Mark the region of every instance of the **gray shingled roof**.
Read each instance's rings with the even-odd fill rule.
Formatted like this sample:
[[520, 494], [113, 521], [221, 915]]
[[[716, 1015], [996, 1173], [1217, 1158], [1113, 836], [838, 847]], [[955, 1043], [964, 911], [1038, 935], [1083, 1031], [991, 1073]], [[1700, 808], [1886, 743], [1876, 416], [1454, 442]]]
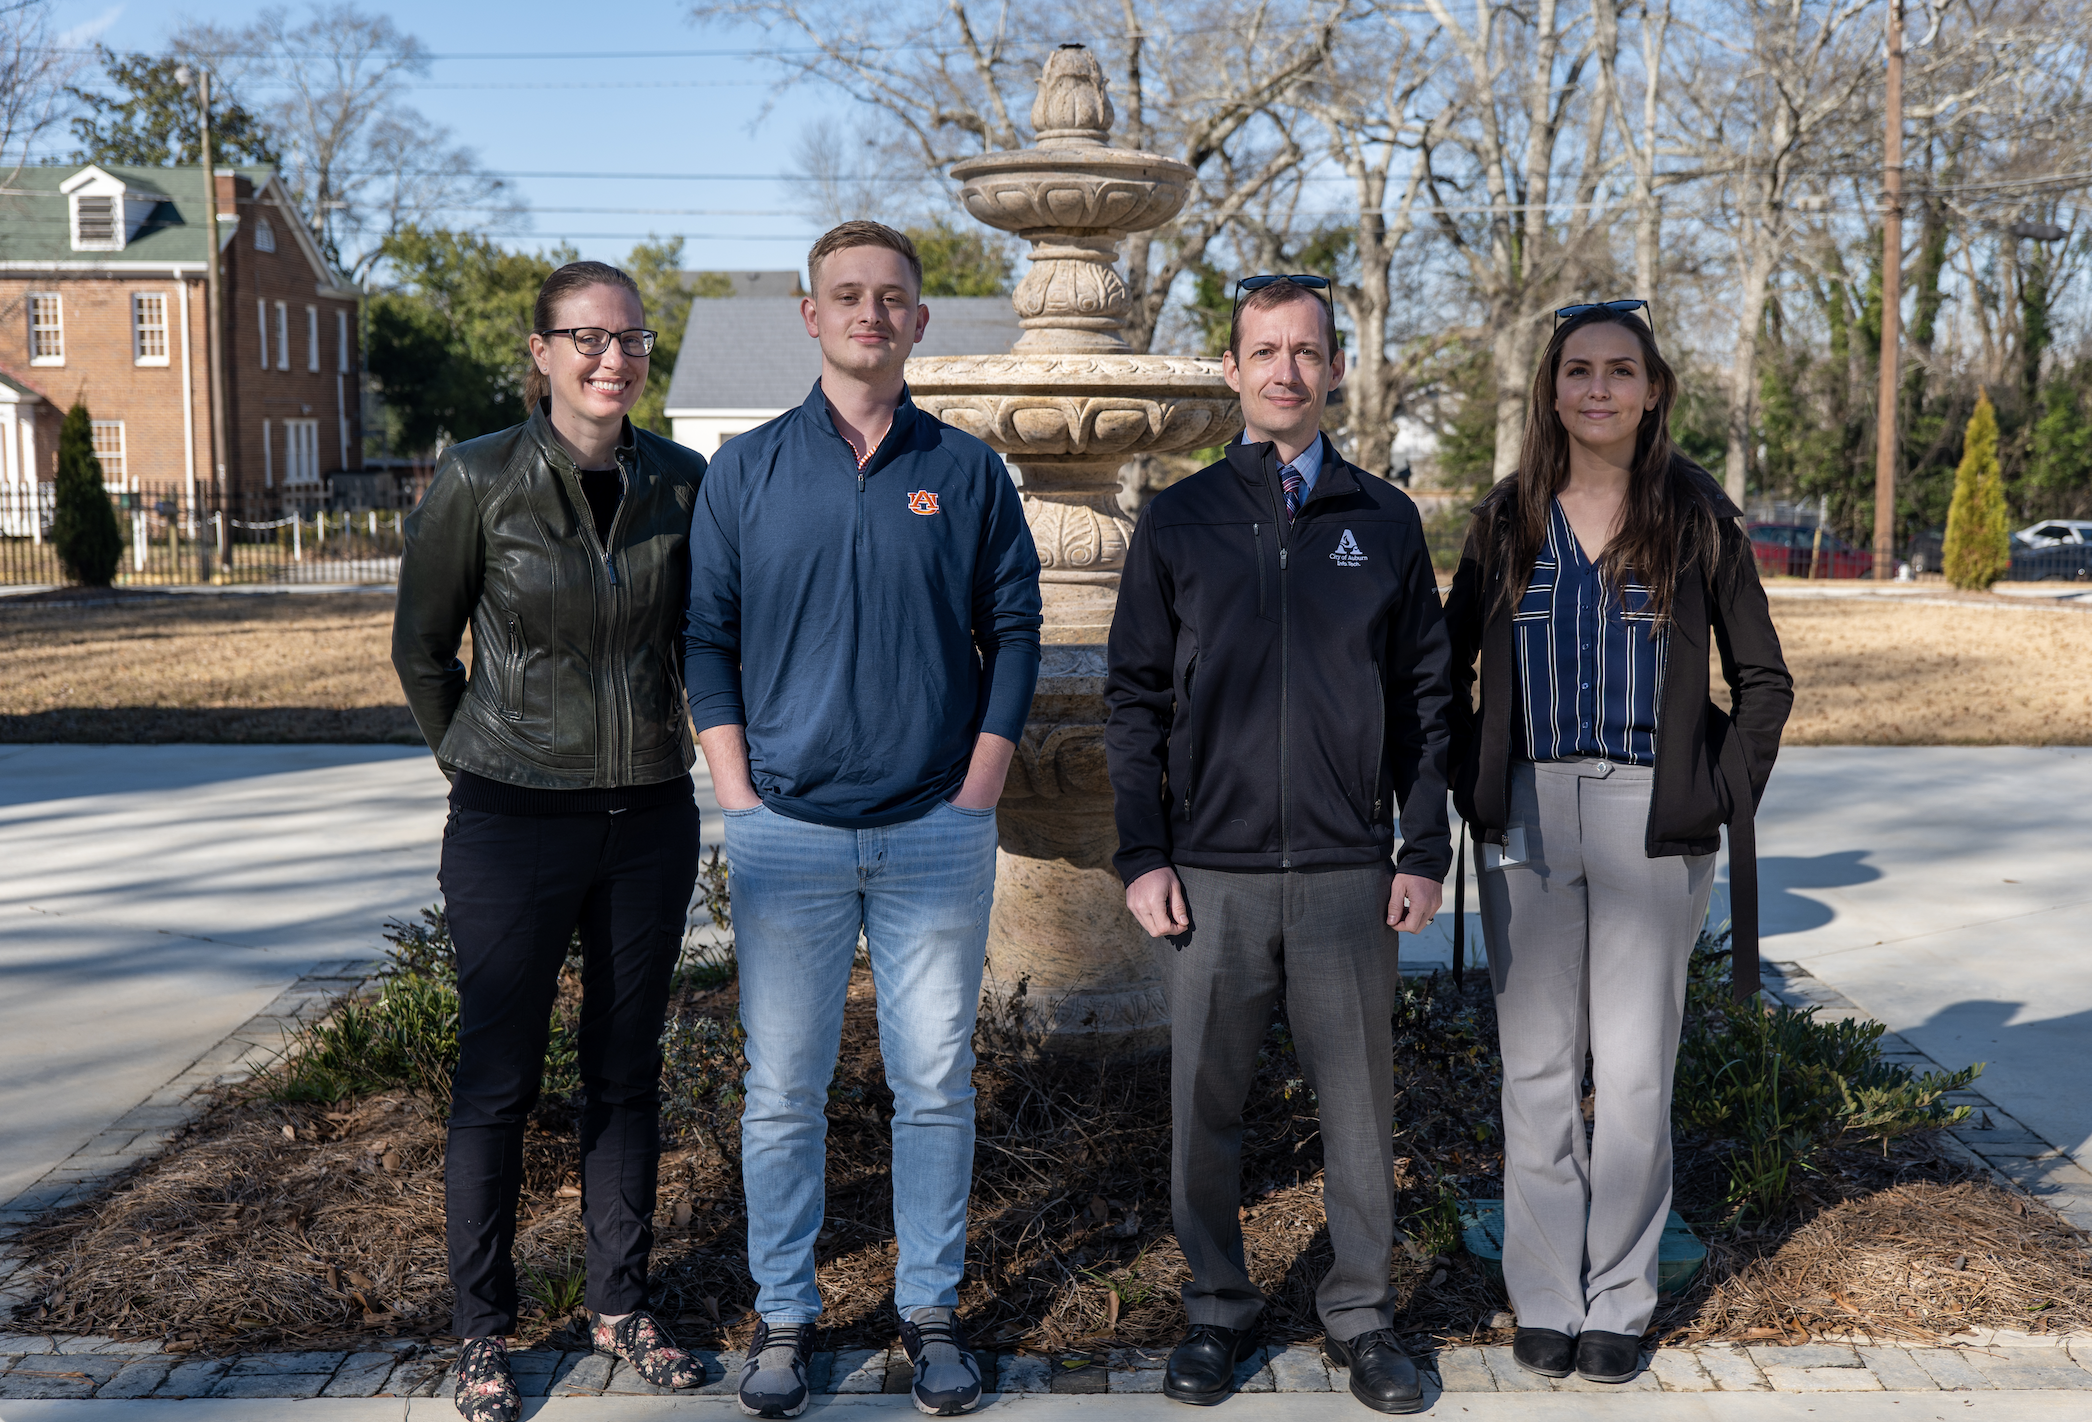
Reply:
[[[751, 297], [695, 300], [665, 403], [670, 412], [709, 409], [791, 409], [803, 402], [820, 372], [818, 345], [806, 335], [796, 298]], [[924, 342], [915, 351], [921, 355], [969, 355], [1007, 352], [1023, 332], [1007, 296], [926, 298], [932, 314]]]
[[766, 297], [800, 297], [803, 293], [798, 270], [739, 271], [715, 272], [687, 270], [681, 274], [694, 284], [698, 278], [715, 275], [725, 275], [732, 283], [731, 296], [735, 298]]

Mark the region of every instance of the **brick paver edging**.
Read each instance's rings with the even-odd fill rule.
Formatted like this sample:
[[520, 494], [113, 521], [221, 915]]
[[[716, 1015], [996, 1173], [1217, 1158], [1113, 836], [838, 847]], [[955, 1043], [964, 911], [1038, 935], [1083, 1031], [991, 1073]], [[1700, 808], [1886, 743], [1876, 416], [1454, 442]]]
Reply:
[[[1502, 1346], [1447, 1348], [1417, 1356], [1444, 1392], [1970, 1392], [2064, 1390], [2092, 1393], [2092, 1333], [2063, 1338], [1990, 1333], [1956, 1347], [1920, 1348], [1840, 1342], [1781, 1347], [1725, 1345], [1662, 1349], [1646, 1356], [1644, 1371], [1622, 1386], [1541, 1378], [1518, 1369]], [[266, 1398], [451, 1396], [454, 1350], [403, 1343], [386, 1350], [256, 1354], [212, 1359], [136, 1352], [137, 1344], [99, 1338], [0, 1333], [0, 1400], [36, 1398]], [[1123, 1349], [1078, 1361], [1022, 1354], [984, 1355], [985, 1371], [1002, 1394], [1112, 1394], [1159, 1393], [1166, 1350]], [[526, 1396], [662, 1395], [621, 1362], [589, 1352], [534, 1349], [510, 1355]], [[1260, 1349], [1238, 1370], [1238, 1388], [1247, 1394], [1343, 1391], [1348, 1379], [1311, 1344]], [[906, 1356], [897, 1349], [815, 1353], [811, 1381], [824, 1394], [904, 1393], [913, 1379]], [[736, 1351], [694, 1350], [705, 1364], [707, 1381], [698, 1394], [731, 1394], [743, 1357]]]
[[[1951, 1093], [1946, 1099], [1950, 1104], [1971, 1106], [1971, 1116], [1960, 1125], [1942, 1133], [1942, 1138], [2003, 1184], [2038, 1199], [2078, 1229], [2092, 1232], [2092, 1173], [2054, 1143], [2046, 1141], [1976, 1090]], [[1762, 963], [1762, 980], [1768, 995], [1798, 1008], [1817, 1007], [1823, 1020], [1872, 1019], [1846, 996], [1794, 963]], [[1948, 1070], [1900, 1035], [1886, 1032], [1881, 1041], [1882, 1056], [1920, 1073]]]
[[[43, 1214], [85, 1200], [115, 1177], [162, 1151], [182, 1129], [207, 1111], [216, 1088], [244, 1081], [282, 1052], [286, 1037], [324, 1016], [336, 1001], [359, 990], [379, 966], [373, 959], [346, 959], [317, 964], [253, 1016], [170, 1080], [79, 1148], [0, 1209], [0, 1330], [10, 1309], [28, 1300], [28, 1292], [13, 1282], [25, 1263], [13, 1246], [24, 1228]], [[0, 1357], [9, 1350], [0, 1343]]]

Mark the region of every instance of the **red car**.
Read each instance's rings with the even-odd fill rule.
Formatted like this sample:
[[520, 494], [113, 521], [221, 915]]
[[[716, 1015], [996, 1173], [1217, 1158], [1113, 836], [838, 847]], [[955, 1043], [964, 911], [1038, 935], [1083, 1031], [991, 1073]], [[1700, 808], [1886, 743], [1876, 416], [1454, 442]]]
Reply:
[[1816, 527], [1795, 524], [1751, 523], [1748, 530], [1761, 575], [1853, 579], [1872, 577], [1875, 557], [1871, 551], [1856, 549], [1826, 528], [1819, 531]]

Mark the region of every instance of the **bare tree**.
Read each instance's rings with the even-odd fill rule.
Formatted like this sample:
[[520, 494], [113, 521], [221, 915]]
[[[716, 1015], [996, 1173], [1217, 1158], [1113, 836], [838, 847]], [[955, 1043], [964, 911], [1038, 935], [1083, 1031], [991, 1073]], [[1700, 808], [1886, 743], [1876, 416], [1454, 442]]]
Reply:
[[1568, 279], [1589, 259], [1613, 218], [1602, 198], [1611, 163], [1608, 108], [1584, 95], [1585, 73], [1596, 59], [1612, 65], [1618, 29], [1600, 33], [1563, 0], [1540, 0], [1528, 8], [1497, 0], [1474, 0], [1468, 23], [1456, 15], [1449, 0], [1423, 0], [1457, 59], [1446, 78], [1455, 88], [1447, 103], [1459, 113], [1444, 140], [1427, 150], [1427, 188], [1440, 231], [1465, 269], [1469, 286], [1484, 309], [1491, 347], [1496, 399], [1494, 474], [1500, 478], [1515, 470], [1524, 429], [1530, 377], [1544, 323]]
[[872, 8], [852, 0], [717, 0], [692, 6], [695, 18], [760, 24], [779, 39], [766, 56], [782, 70], [782, 85], [814, 81], [835, 87], [888, 116], [911, 141], [922, 170], [939, 174], [960, 157], [1029, 143], [1028, 110], [1045, 52], [1062, 39], [1090, 43], [1114, 78], [1113, 100], [1120, 117], [1117, 142], [1179, 157], [1200, 175], [1193, 198], [1171, 225], [1129, 244], [1123, 255], [1132, 302], [1124, 335], [1136, 350], [1148, 348], [1176, 278], [1194, 267], [1248, 203], [1306, 159], [1279, 113], [1324, 62], [1338, 30], [1354, 12], [1353, 0], [1303, 0], [1277, 7], [1268, 0], [1200, 0], [1170, 5], [1129, 0], [1067, 0], [1025, 8], [952, 0], [902, 0]]
[[1691, 173], [1658, 174], [1661, 125], [1660, 97], [1662, 93], [1667, 42], [1672, 20], [1672, 0], [1642, 0], [1636, 9], [1641, 75], [1639, 129], [1629, 115], [1617, 61], [1620, 45], [1618, 31], [1622, 10], [1619, 0], [1592, 0], [1600, 75], [1600, 91], [1618, 129], [1633, 172], [1635, 295], [1655, 303], [1661, 274], [1660, 239], [1662, 202], [1658, 189], [1697, 176]]
[[1422, 155], [1443, 139], [1457, 115], [1430, 83], [1438, 60], [1438, 30], [1406, 26], [1390, 15], [1372, 28], [1357, 30], [1325, 62], [1323, 77], [1304, 91], [1302, 103], [1323, 134], [1323, 156], [1349, 179], [1353, 260], [1335, 287], [1356, 336], [1345, 380], [1344, 431], [1352, 459], [1376, 470], [1391, 463], [1397, 421], [1422, 366], [1453, 333], [1434, 321], [1434, 336], [1414, 342], [1418, 322], [1395, 320], [1395, 258], [1417, 233], [1417, 202], [1429, 169]]
[[1743, 502], [1758, 382], [1761, 330], [1776, 271], [1802, 248], [1800, 185], [1814, 170], [1833, 166], [1834, 156], [1865, 148], [1864, 108], [1855, 101], [1875, 80], [1872, 0], [1718, 0], [1700, 30], [1709, 58], [1686, 87], [1698, 112], [1694, 135], [1702, 145], [1701, 158], [1720, 184], [1715, 217], [1730, 229], [1735, 253], [1734, 285], [1735, 335], [1727, 374], [1724, 482], [1731, 499]]
[[17, 170], [28, 162], [33, 143], [65, 117], [69, 84], [81, 66], [79, 52], [54, 45], [50, 29], [51, 0], [8, 0], [0, 5], [0, 163]]
[[[402, 100], [404, 80], [427, 71], [427, 48], [383, 15], [370, 15], [345, 2], [311, 5], [301, 21], [282, 8], [267, 9], [243, 31], [192, 23], [171, 41], [175, 50], [200, 56], [219, 71], [284, 95], [267, 107], [268, 126], [283, 156], [283, 177], [324, 255], [359, 279], [377, 261], [382, 240], [405, 225], [444, 222], [475, 228], [511, 226], [523, 212], [502, 181], [484, 173], [473, 150], [451, 143], [449, 130], [432, 124]], [[473, 220], [453, 222], [469, 211]]]
[[851, 218], [870, 218], [903, 228], [935, 215], [949, 217], [954, 208], [946, 186], [924, 170], [903, 136], [883, 126], [876, 110], [865, 124], [850, 132], [832, 117], [824, 116], [806, 123], [794, 144], [794, 177], [798, 180], [791, 195], [792, 203], [825, 229]]

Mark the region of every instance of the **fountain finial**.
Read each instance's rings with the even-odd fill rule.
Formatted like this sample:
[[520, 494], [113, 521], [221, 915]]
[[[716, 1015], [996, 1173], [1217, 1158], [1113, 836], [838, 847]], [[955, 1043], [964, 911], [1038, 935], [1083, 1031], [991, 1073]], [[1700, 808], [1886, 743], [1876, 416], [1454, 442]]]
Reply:
[[1104, 146], [1117, 117], [1108, 94], [1108, 82], [1095, 55], [1081, 44], [1063, 44], [1046, 60], [1031, 117], [1039, 146]]

